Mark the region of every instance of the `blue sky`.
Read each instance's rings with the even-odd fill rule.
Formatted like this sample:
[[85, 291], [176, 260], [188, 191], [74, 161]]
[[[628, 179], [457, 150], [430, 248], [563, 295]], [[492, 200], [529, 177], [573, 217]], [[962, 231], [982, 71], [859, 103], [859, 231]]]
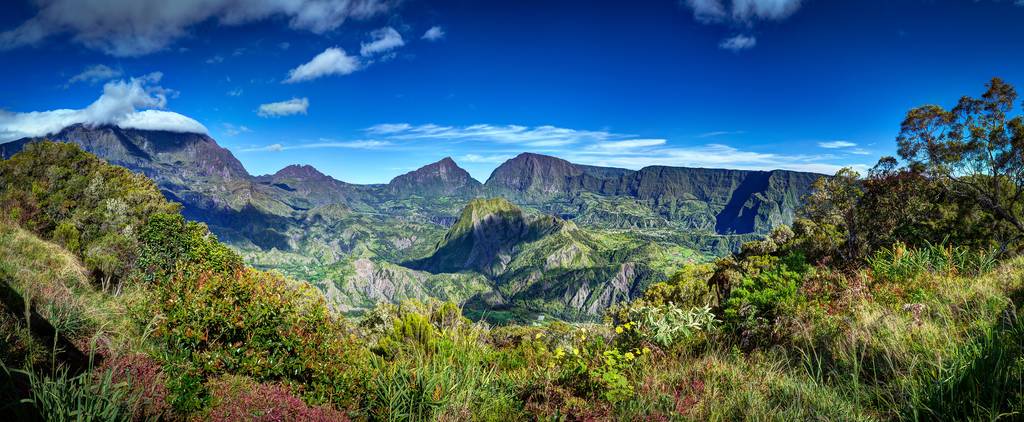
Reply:
[[339, 179], [359, 183], [385, 182], [402, 173], [449, 155], [481, 181], [502, 161], [524, 151], [552, 154], [580, 163], [636, 168], [653, 165], [764, 169], [781, 168], [829, 172], [847, 164], [862, 168], [893, 152], [899, 124], [908, 108], [931, 103], [950, 105], [963, 95], [978, 95], [993, 75], [1024, 85], [1024, 3], [1014, 0], [855, 0], [704, 0], [621, 2], [577, 1], [194, 0], [171, 1], [89, 0], [90, 8], [73, 0], [49, 0], [5, 5], [0, 30], [0, 142], [78, 121], [206, 132], [232, 151], [253, 175], [268, 173], [292, 163], [310, 164]]

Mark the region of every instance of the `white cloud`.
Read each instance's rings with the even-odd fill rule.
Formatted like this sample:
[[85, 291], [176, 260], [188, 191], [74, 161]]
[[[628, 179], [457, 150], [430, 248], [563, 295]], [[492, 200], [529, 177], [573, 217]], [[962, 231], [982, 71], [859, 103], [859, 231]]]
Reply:
[[731, 135], [738, 135], [745, 134], [745, 131], [714, 131], [710, 132], [707, 132], [697, 135], [698, 138], [704, 138], [724, 136]]
[[242, 88], [236, 88], [227, 92], [227, 96], [237, 97], [241, 96], [244, 92]]
[[291, 28], [320, 34], [339, 28], [348, 18], [365, 19], [390, 10], [398, 2], [392, 0], [96, 0], [37, 0], [38, 13], [15, 28], [0, 33], [0, 50], [36, 45], [55, 35], [66, 34], [76, 43], [116, 56], [140, 56], [159, 51], [188, 34], [193, 26], [211, 20], [223, 25], [238, 25], [278, 17], [286, 17]]
[[294, 150], [332, 148], [357, 149], [377, 149], [392, 145], [391, 142], [375, 140], [365, 140], [339, 141], [325, 138], [321, 138], [319, 141], [315, 142], [292, 145], [285, 145], [278, 143], [258, 147], [244, 148], [239, 151], [246, 152], [276, 152]]
[[506, 154], [491, 154], [485, 155], [470, 153], [459, 157], [459, 162], [474, 163], [502, 163], [514, 157], [514, 155]]
[[237, 126], [230, 123], [223, 123], [223, 132], [228, 136], [236, 136], [243, 133], [247, 133], [251, 132], [251, 129], [244, 125]]
[[205, 62], [205, 63], [210, 64], [216, 64], [221, 63], [224, 61], [224, 57], [220, 55], [215, 55], [215, 56], [208, 58]]
[[80, 73], [69, 79], [65, 85], [66, 87], [79, 82], [86, 82], [92, 84], [121, 77], [123, 73], [120, 69], [114, 69], [102, 64], [89, 66]]
[[506, 144], [519, 144], [536, 147], [547, 147], [562, 146], [587, 141], [602, 141], [621, 136], [605, 131], [595, 131], [561, 128], [548, 125], [532, 127], [516, 125], [498, 125], [482, 124], [460, 127], [429, 124], [414, 126], [406, 123], [376, 125], [366, 129], [367, 133], [382, 135], [386, 135], [391, 138], [408, 140], [421, 139], [464, 140], [487, 141]]
[[725, 39], [719, 44], [720, 48], [736, 52], [752, 48], [756, 46], [757, 42], [756, 37], [739, 34], [733, 37]]
[[[733, 27], [744, 27], [751, 28], [755, 21], [766, 20], [778, 21], [789, 17], [801, 7], [802, 0], [682, 0], [681, 4], [691, 9], [695, 19], [705, 24], [721, 24]], [[724, 40], [718, 44], [720, 48], [730, 50], [734, 52], [755, 47], [757, 41], [755, 37], [741, 34]]]
[[68, 126], [75, 124], [84, 124], [92, 126], [111, 124], [126, 128], [149, 130], [162, 130], [178, 132], [208, 133], [207, 129], [197, 121], [177, 113], [161, 110], [166, 107], [168, 95], [173, 96], [175, 92], [156, 85], [163, 76], [158, 71], [150, 74], [127, 81], [119, 80], [106, 83], [103, 88], [103, 94], [95, 101], [83, 109], [63, 109], [20, 113], [0, 111], [0, 142], [8, 141], [24, 137], [38, 137], [55, 133]]
[[730, 21], [741, 22], [749, 22], [755, 20], [779, 20], [787, 18], [800, 8], [802, 0], [686, 0], [682, 3], [692, 9], [696, 19], [704, 23], [721, 23]]
[[260, 105], [257, 113], [260, 117], [275, 117], [299, 114], [306, 114], [309, 106], [308, 98], [293, 98], [289, 100], [263, 104]]
[[400, 33], [392, 27], [385, 27], [372, 31], [370, 35], [372, 39], [369, 43], [361, 43], [360, 54], [364, 57], [372, 56], [371, 55], [388, 51], [400, 47], [404, 45], [404, 41]]
[[666, 144], [666, 139], [630, 139], [632, 140], [610, 141], [597, 143], [587, 147], [588, 150], [597, 151], [601, 151], [620, 152], [626, 150], [631, 150], [637, 148], [658, 146]]
[[327, 48], [327, 49], [313, 58], [312, 60], [291, 70], [288, 77], [283, 83], [293, 83], [311, 80], [330, 75], [346, 75], [354, 72], [359, 69], [360, 65], [358, 58], [349, 55], [342, 49], [337, 47]]
[[365, 130], [373, 134], [390, 134], [397, 133], [411, 129], [412, 125], [405, 123], [399, 123], [395, 124], [381, 124], [375, 125]]
[[719, 144], [709, 144], [694, 146], [662, 146], [651, 148], [638, 148], [624, 151], [568, 150], [558, 154], [564, 158], [576, 163], [603, 166], [621, 167], [635, 169], [656, 165], [681, 167], [722, 168], [754, 170], [771, 170], [778, 169], [832, 174], [839, 169], [849, 165], [821, 162], [823, 157], [810, 155], [789, 155], [741, 150], [727, 145]]
[[856, 147], [858, 144], [851, 142], [847, 141], [837, 140], [838, 141], [820, 142], [819, 141], [818, 145], [823, 148], [830, 149], [836, 149]]
[[[675, 145], [665, 138], [638, 138], [633, 135], [617, 133], [607, 130], [585, 130], [548, 126], [536, 126], [479, 124], [466, 126], [447, 126], [432, 124], [387, 123], [365, 128], [365, 132], [380, 139], [404, 142], [403, 148], [420, 148], [415, 143], [423, 142], [427, 148], [455, 148], [466, 142], [475, 142], [472, 150], [459, 158], [462, 163], [499, 163], [525, 150], [558, 156], [576, 163], [637, 169], [652, 165], [759, 170], [786, 169], [830, 174], [847, 165], [864, 166], [857, 163], [844, 163], [842, 157], [828, 154], [786, 154], [744, 150], [721, 143], [712, 143], [693, 145]], [[718, 136], [737, 132], [708, 132], [707, 137]]]
[[439, 26], [433, 26], [424, 33], [421, 38], [428, 41], [437, 41], [443, 39], [446, 34], [443, 29]]

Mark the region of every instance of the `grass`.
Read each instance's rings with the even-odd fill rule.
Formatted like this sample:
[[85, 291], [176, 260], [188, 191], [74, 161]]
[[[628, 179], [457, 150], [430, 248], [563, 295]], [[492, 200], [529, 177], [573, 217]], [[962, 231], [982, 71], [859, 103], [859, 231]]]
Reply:
[[[243, 402], [217, 396], [222, 380], [196, 380], [214, 396], [192, 414], [168, 414], [175, 417], [230, 416], [244, 412], [237, 403], [262, 404], [258, 391], [274, 395], [283, 403], [313, 415], [390, 421], [467, 420], [927, 420], [931, 419], [1004, 420], [1021, 419], [1024, 370], [1024, 327], [1017, 316], [1024, 287], [1024, 257], [997, 265], [985, 255], [947, 246], [931, 246], [917, 250], [895, 248], [879, 252], [859, 274], [835, 274], [822, 267], [811, 272], [799, 293], [807, 299], [769, 324], [775, 342], [769, 346], [741, 352], [735, 334], [721, 321], [710, 320], [706, 310], [686, 311], [693, 304], [678, 304], [675, 317], [639, 307], [645, 338], [607, 324], [572, 325], [544, 320], [532, 326], [493, 327], [451, 316], [460, 314], [436, 304], [389, 306], [365, 314], [353, 336], [361, 348], [379, 351], [348, 375], [352, 382], [338, 387], [357, 400], [330, 408], [302, 404], [303, 382], [269, 384], [250, 380], [231, 390]], [[61, 330], [104, 346], [99, 351], [114, 356], [130, 353], [159, 356], [160, 347], [146, 336], [149, 318], [134, 311], [150, 301], [147, 290], [131, 285], [119, 296], [108, 295], [91, 286], [73, 255], [18, 228], [0, 225], [0, 274], [31, 300], [34, 308]], [[37, 364], [35, 371], [20, 371], [31, 387], [28, 405], [55, 421], [91, 414], [111, 421], [130, 417], [137, 388], [129, 388], [132, 378], [111, 378], [109, 367], [78, 374]], [[16, 318], [4, 326], [4, 360], [41, 353]], [[609, 356], [620, 356], [643, 347], [652, 350], [611, 371], [600, 363]], [[828, 278], [834, 290], [826, 297], [809, 288]], [[410, 327], [396, 334], [394, 320], [409, 313]], [[178, 379], [160, 375], [161, 360], [152, 361], [153, 379]], [[563, 357], [578, 349], [584, 351], [579, 359]], [[700, 313], [700, 329], [692, 328]]]

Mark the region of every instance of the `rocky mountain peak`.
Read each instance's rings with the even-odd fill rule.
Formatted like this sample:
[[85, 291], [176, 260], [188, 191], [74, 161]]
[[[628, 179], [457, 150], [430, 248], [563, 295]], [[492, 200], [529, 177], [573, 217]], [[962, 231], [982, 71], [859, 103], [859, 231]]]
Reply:
[[286, 179], [309, 180], [313, 180], [329, 178], [330, 177], [322, 173], [314, 167], [310, 165], [293, 164], [285, 167], [280, 170], [273, 175], [275, 179]]
[[388, 185], [390, 192], [402, 195], [414, 194], [419, 195], [473, 195], [482, 185], [477, 181], [465, 170], [458, 166], [456, 162], [448, 156], [441, 160], [422, 167], [414, 171], [395, 177]]

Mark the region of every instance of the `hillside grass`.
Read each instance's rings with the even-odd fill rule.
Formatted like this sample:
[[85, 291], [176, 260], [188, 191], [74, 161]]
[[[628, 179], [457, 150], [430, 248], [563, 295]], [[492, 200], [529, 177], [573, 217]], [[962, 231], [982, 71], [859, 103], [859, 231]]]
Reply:
[[[952, 267], [922, 266], [922, 271], [883, 276], [869, 267], [851, 276], [816, 268], [801, 293], [809, 300], [771, 327], [783, 336], [774, 346], [745, 351], [720, 321], [665, 345], [654, 341], [646, 329], [605, 324], [572, 325], [550, 321], [534, 326], [493, 327], [464, 319], [459, 309], [437, 303], [384, 305], [363, 316], [353, 332], [363, 362], [336, 374], [350, 381], [332, 386], [329, 395], [306, 396], [312, 406], [333, 402], [342, 413], [292, 403], [288, 392], [302, 392], [301, 384], [263, 384], [244, 375], [238, 380], [212, 374], [201, 389], [215, 395], [196, 403], [195, 415], [238, 415], [217, 394], [242, 394], [222, 386], [241, 383], [281, 395], [281, 400], [313, 414], [345, 418], [380, 420], [915, 420], [957, 416], [963, 419], [1008, 420], [1021, 417], [1024, 328], [1016, 317], [1024, 281], [1024, 257], [975, 273]], [[139, 318], [133, 319], [127, 306], [147, 293], [129, 288], [118, 297], [103, 293], [92, 284], [73, 254], [7, 223], [0, 227], [0, 274], [32, 301], [33, 307], [74, 338], [103, 343], [106, 355], [151, 354], [161, 361], [160, 346], [145, 337]], [[109, 380], [110, 367], [96, 370], [95, 384], [60, 371], [38, 380], [40, 388], [61, 389], [67, 397], [77, 394], [75, 388], [102, 388], [116, 398], [136, 398], [140, 393]], [[880, 269], [917, 252], [912, 250], [878, 257], [872, 264]], [[166, 394], [188, 394], [165, 374]], [[840, 292], [826, 301], [816, 300], [829, 288]], [[162, 404], [161, 412], [177, 412]], [[36, 358], [45, 362], [44, 348]]]

